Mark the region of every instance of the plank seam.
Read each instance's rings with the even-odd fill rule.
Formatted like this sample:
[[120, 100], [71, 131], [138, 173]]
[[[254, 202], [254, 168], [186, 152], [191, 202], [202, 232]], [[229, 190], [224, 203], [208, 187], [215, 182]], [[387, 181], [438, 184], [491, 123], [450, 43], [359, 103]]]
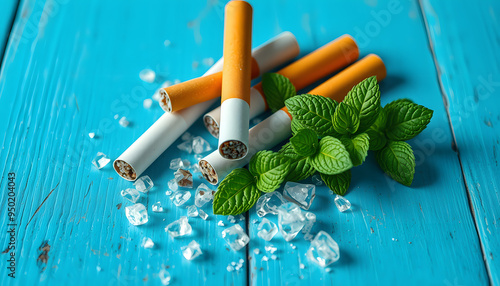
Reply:
[[17, 1], [17, 5], [14, 13], [14, 17], [13, 17], [8, 30], [9, 31], [6, 38], [4, 42], [5, 44], [3, 48], [0, 52], [0, 71], [2, 70], [1, 68], [3, 64], [6, 50], [7, 50], [8, 43], [14, 26], [15, 21], [16, 22], [18, 11], [19, 13], [20, 2], [22, 1]]

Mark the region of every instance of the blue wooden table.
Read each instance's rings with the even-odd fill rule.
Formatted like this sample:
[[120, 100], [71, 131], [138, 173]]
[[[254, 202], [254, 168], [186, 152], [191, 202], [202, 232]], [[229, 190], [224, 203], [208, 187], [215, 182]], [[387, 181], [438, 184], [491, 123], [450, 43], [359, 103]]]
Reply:
[[[283, 31], [291, 31], [297, 36], [303, 55], [345, 33], [354, 35], [363, 54], [376, 53], [385, 61], [389, 75], [381, 85], [383, 104], [398, 98], [409, 98], [434, 110], [434, 117], [427, 129], [410, 142], [415, 153], [417, 165], [414, 183], [410, 188], [396, 183], [383, 174], [370, 154], [366, 164], [353, 170], [353, 181], [347, 197], [353, 204], [353, 211], [341, 213], [334, 207], [332, 194], [324, 185], [317, 187], [317, 196], [311, 208], [318, 218], [312, 233], [325, 230], [339, 243], [342, 258], [327, 272], [308, 261], [305, 254], [309, 244], [300, 234], [290, 245], [279, 234], [269, 243], [258, 238], [255, 207], [239, 223], [252, 238], [247, 247], [238, 252], [230, 251], [221, 236], [220, 219], [227, 226], [232, 224], [224, 217], [213, 215], [209, 207], [203, 208], [210, 216], [208, 221], [192, 218], [193, 235], [174, 240], [163, 231], [166, 225], [187, 213], [186, 209], [175, 207], [166, 197], [167, 182], [174, 177], [168, 162], [181, 155], [174, 146], [169, 149], [144, 173], [151, 177], [156, 187], [139, 201], [148, 206], [150, 218], [146, 225], [135, 227], [126, 220], [124, 208], [131, 203], [123, 200], [119, 191], [133, 185], [117, 176], [110, 165], [99, 171], [90, 163], [98, 151], [115, 159], [163, 113], [159, 106], [144, 110], [142, 101], [150, 97], [164, 80], [186, 80], [199, 76], [208, 69], [202, 60], [211, 57], [217, 60], [222, 54], [224, 0], [169, 1], [151, 0], [144, 1], [2, 0], [0, 4], [0, 136], [1, 140], [0, 161], [0, 247], [7, 250], [1, 254], [0, 285], [161, 285], [158, 274], [162, 268], [169, 271], [174, 285], [402, 285], [500, 285], [500, 168], [498, 164], [500, 149], [500, 2], [495, 0], [473, 1], [407, 0], [323, 1], [250, 1], [254, 8], [254, 43], [258, 44]], [[204, 253], [198, 260], [186, 261], [179, 249], [194, 239], [199, 242]], [[14, 220], [8, 216], [9, 173], [15, 173], [16, 197]], [[15, 228], [15, 279], [8, 277], [10, 231]], [[188, 132], [208, 138], [213, 148], [216, 143], [198, 120]], [[147, 67], [158, 73], [155, 83], [146, 83], [139, 78], [139, 72]], [[276, 260], [263, 261], [265, 245], [277, 246]], [[113, 118], [115, 114], [127, 117], [132, 124], [125, 129]], [[227, 272], [226, 266], [241, 259], [245, 262], [239, 271]], [[166, 209], [164, 213], [151, 213], [151, 205], [160, 200]], [[155, 243], [153, 250], [141, 247], [142, 237], [150, 237]], [[185, 158], [195, 163], [194, 156], [181, 154]], [[88, 132], [96, 132], [96, 139], [89, 138]], [[204, 181], [195, 176], [195, 185]]]

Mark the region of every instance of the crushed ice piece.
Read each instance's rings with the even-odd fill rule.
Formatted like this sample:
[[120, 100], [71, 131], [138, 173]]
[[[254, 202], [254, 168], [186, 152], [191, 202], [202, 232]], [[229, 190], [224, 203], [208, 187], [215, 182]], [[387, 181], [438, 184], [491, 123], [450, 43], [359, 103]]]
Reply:
[[245, 217], [241, 214], [239, 214], [237, 218], [239, 221], [245, 221]]
[[205, 204], [213, 199], [214, 195], [214, 191], [207, 186], [206, 184], [202, 183], [197, 187], [195, 195], [195, 205], [200, 208], [204, 206]]
[[181, 140], [186, 141], [190, 141], [194, 138], [193, 137], [189, 132], [185, 132], [181, 137]]
[[314, 185], [319, 186], [323, 184], [323, 182], [320, 175], [316, 174], [314, 175], [313, 175], [311, 179]]
[[125, 116], [124, 116], [120, 118], [119, 123], [122, 127], [127, 127], [129, 124], [130, 123]]
[[308, 233], [304, 235], [304, 239], [308, 241], [311, 241], [313, 239], [313, 235], [309, 233]]
[[225, 225], [222, 220], [219, 220], [218, 225], [219, 226], [225, 226]]
[[214, 63], [214, 59], [211, 57], [207, 58], [204, 58], [202, 61], [202, 63], [206, 66], [212, 66]]
[[256, 210], [259, 217], [263, 217], [267, 214], [278, 214], [277, 210], [279, 206], [280, 206], [286, 202], [280, 192], [275, 191], [271, 193], [267, 193], [261, 196], [258, 200], [256, 204]]
[[195, 160], [200, 161], [202, 159], [203, 159], [204, 156], [200, 154], [195, 154], [194, 156]]
[[234, 267], [230, 265], [228, 265], [226, 269], [229, 273], [230, 272], [234, 271]]
[[228, 222], [235, 223], [236, 223], [236, 221], [234, 217], [235, 216], [229, 215], [228, 214], [227, 219], [230, 221]]
[[173, 170], [184, 169], [185, 169], [190, 166], [190, 162], [187, 160], [183, 160], [180, 158], [175, 158], [170, 161], [170, 165], [169, 168]]
[[192, 145], [190, 141], [186, 141], [182, 143], [178, 145], [177, 144], [177, 148], [182, 151], [184, 151], [188, 153], [191, 153], [192, 151]]
[[266, 245], [265, 248], [266, 251], [271, 253], [272, 254], [277, 251], [277, 247], [276, 247], [272, 245]]
[[236, 262], [232, 261], [234, 262], [231, 262], [232, 267], [233, 266], [236, 266]]
[[171, 179], [168, 183], [168, 187], [171, 191], [175, 191], [174, 192], [178, 190], [178, 185], [175, 179]]
[[194, 153], [199, 154], [213, 150], [212, 149], [209, 144], [206, 140], [199, 136], [197, 136], [193, 138], [192, 143], [192, 148], [194, 152]]
[[131, 206], [127, 206], [125, 209], [126, 213], [126, 216], [130, 223], [134, 225], [140, 225], [144, 224], [148, 222], [148, 215], [146, 207], [142, 204], [138, 203]]
[[261, 260], [263, 261], [267, 261], [270, 259], [268, 257], [264, 255]]
[[305, 269], [305, 265], [301, 263], [302, 264], [299, 264], [300, 269]]
[[140, 79], [144, 81], [149, 83], [153, 83], [154, 82], [156, 77], [156, 73], [152, 70], [150, 69], [143, 69], [139, 74]]
[[154, 242], [150, 239], [152, 238], [144, 237], [142, 241], [141, 245], [143, 248], [147, 248], [149, 249], [154, 247]]
[[322, 267], [325, 267], [337, 261], [340, 256], [338, 244], [332, 239], [330, 235], [323, 231], [320, 231], [313, 240], [306, 254], [308, 259]]
[[274, 223], [266, 218], [263, 218], [262, 222], [259, 224], [258, 229], [258, 236], [263, 239], [267, 241], [269, 241], [275, 236], [278, 231], [278, 228], [275, 223]]
[[181, 190], [174, 192], [171, 198], [174, 204], [178, 207], [184, 204], [191, 198], [191, 193], [188, 191], [184, 191]]
[[292, 249], [296, 249], [296, 246], [294, 244], [290, 243], [290, 245]]
[[153, 102], [152, 99], [148, 98], [144, 100], [143, 103], [143, 107], [147, 109], [151, 108]]
[[242, 264], [241, 265], [245, 262], [241, 257], [238, 262], [240, 263], [238, 264]]
[[126, 189], [121, 191], [121, 196], [126, 199], [132, 202], [132, 203], [136, 203], [140, 196], [140, 194], [136, 189], [128, 188]]
[[253, 219], [252, 222], [254, 224], [258, 224], [259, 222], [259, 220], [257, 219]]
[[316, 216], [314, 213], [310, 212], [305, 212], [305, 215], [306, 223], [303, 228], [302, 231], [302, 233], [307, 234], [309, 234], [313, 226], [316, 221]]
[[169, 285], [171, 280], [171, 277], [168, 271], [164, 269], [161, 269], [158, 275], [162, 284], [165, 285]]
[[271, 259], [273, 260], [277, 260], [277, 256], [273, 254], [272, 256], [271, 254]]
[[200, 218], [204, 219], [202, 220], [206, 220], [208, 219], [208, 215], [202, 210], [200, 210], [202, 209], [198, 210]]
[[144, 176], [142, 176], [135, 181], [134, 184], [135, 188], [139, 191], [143, 193], [146, 193], [153, 188], [154, 184], [150, 177], [146, 175]]
[[110, 161], [110, 159], [104, 153], [100, 152], [99, 151], [94, 159], [93, 158], [92, 164], [99, 169], [100, 169], [107, 165]]
[[193, 186], [193, 181], [192, 174], [187, 170], [183, 169], [179, 169], [174, 173], [175, 181], [179, 187], [183, 187], [192, 188]]
[[330, 273], [332, 269], [328, 267], [326, 269], [325, 267], [325, 272]]
[[184, 257], [188, 260], [192, 260], [199, 256], [203, 254], [203, 252], [201, 251], [199, 243], [198, 243], [194, 240], [193, 240], [186, 246], [181, 247], [181, 250]]
[[165, 210], [162, 207], [161, 202], [159, 201], [155, 203], [152, 206], [153, 213], [154, 212], [162, 212]]
[[95, 133], [93, 132], [91, 132], [87, 135], [92, 139], [95, 137]]
[[192, 205], [188, 207], [188, 216], [191, 217], [197, 217], [199, 214], [199, 212], [196, 206], [194, 205]]
[[335, 204], [340, 212], [344, 212], [350, 209], [351, 208], [351, 204], [345, 197], [338, 195], [337, 194], [334, 200]]
[[260, 249], [256, 248], [255, 248], [253, 252], [257, 255], [260, 254]]
[[96, 266], [96, 270], [99, 272], [103, 269], [99, 266]]
[[283, 237], [286, 241], [290, 241], [295, 238], [295, 237], [302, 229], [306, 223], [305, 217], [300, 209], [296, 204], [292, 203], [287, 203], [282, 205], [278, 209], [278, 221], [279, 229]]
[[191, 169], [192, 173], [201, 173], [201, 168], [200, 168], [198, 163], [192, 165], [191, 166], [190, 171]]
[[164, 45], [165, 47], [169, 47], [171, 45], [171, 41], [167, 39], [167, 40], [164, 41]]
[[309, 184], [303, 184], [292, 182], [287, 182], [284, 187], [283, 196], [287, 200], [297, 204], [303, 209], [308, 210], [313, 201], [315, 197], [315, 185]]
[[222, 236], [224, 239], [230, 246], [234, 251], [237, 251], [246, 246], [250, 240], [250, 239], [240, 225], [236, 224], [222, 231]]
[[192, 228], [188, 221], [187, 217], [186, 216], [182, 216], [181, 218], [169, 224], [165, 229], [165, 231], [169, 233], [171, 237], [175, 238], [176, 237], [183, 236], [191, 234], [192, 230]]
[[117, 114], [115, 114], [114, 117], [115, 120], [119, 118], [119, 115]]
[[168, 190], [164, 193], [168, 196], [172, 195], [173, 191], [169, 189], [170, 190]]

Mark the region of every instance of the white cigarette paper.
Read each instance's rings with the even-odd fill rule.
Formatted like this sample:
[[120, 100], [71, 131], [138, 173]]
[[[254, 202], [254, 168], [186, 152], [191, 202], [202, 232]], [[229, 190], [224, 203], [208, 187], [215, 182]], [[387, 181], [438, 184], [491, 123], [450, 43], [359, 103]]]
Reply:
[[[164, 114], [145, 132], [121, 155], [114, 161], [113, 165], [116, 172], [124, 179], [130, 181], [134, 181], [174, 142], [199, 118], [200, 118], [217, 99], [213, 99], [176, 112]], [[253, 50], [252, 55], [259, 64], [261, 74], [267, 72], [271, 69], [282, 64], [295, 57], [299, 54], [299, 47], [295, 36], [289, 32], [284, 32]], [[222, 71], [223, 61], [219, 59], [203, 76]], [[261, 67], [260, 63], [265, 63]]]

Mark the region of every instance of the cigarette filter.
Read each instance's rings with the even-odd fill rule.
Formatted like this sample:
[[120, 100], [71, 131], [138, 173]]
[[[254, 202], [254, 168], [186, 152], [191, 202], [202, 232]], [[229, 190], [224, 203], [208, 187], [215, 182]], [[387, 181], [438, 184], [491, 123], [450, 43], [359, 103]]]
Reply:
[[[216, 184], [230, 172], [234, 169], [242, 167], [249, 163], [252, 156], [257, 152], [261, 150], [270, 149], [291, 136], [291, 124], [292, 116], [285, 107], [273, 114], [265, 120], [255, 126], [249, 131], [250, 135], [249, 148], [248, 154], [245, 158], [238, 160], [228, 160], [221, 157], [216, 150], [198, 162], [205, 179], [212, 184]], [[386, 75], [386, 71], [384, 63], [378, 56], [371, 54], [360, 60], [331, 78], [308, 93], [328, 97], [338, 101], [342, 101], [346, 94], [352, 87], [366, 78], [375, 75], [380, 82]]]
[[227, 159], [239, 159], [245, 157], [247, 153], [250, 103], [251, 67], [251, 49], [252, 27], [252, 7], [246, 1], [231, 1], [226, 5], [225, 14], [224, 37], [224, 60], [221, 97], [221, 116], [219, 144], [218, 149], [221, 156]]
[[[122, 154], [115, 160], [113, 165], [116, 172], [125, 180], [132, 181], [136, 179], [174, 142], [217, 100], [215, 99], [198, 104], [177, 112], [165, 113]], [[265, 72], [288, 61], [299, 54], [299, 48], [296, 40], [293, 34], [289, 32], [283, 32], [255, 49], [252, 54], [258, 60], [264, 60], [272, 57], [272, 61], [265, 63], [258, 62], [261, 71]], [[205, 74], [205, 76], [222, 71], [223, 65], [223, 60], [218, 60]], [[258, 54], [266, 54], [266, 57], [259, 57]]]

